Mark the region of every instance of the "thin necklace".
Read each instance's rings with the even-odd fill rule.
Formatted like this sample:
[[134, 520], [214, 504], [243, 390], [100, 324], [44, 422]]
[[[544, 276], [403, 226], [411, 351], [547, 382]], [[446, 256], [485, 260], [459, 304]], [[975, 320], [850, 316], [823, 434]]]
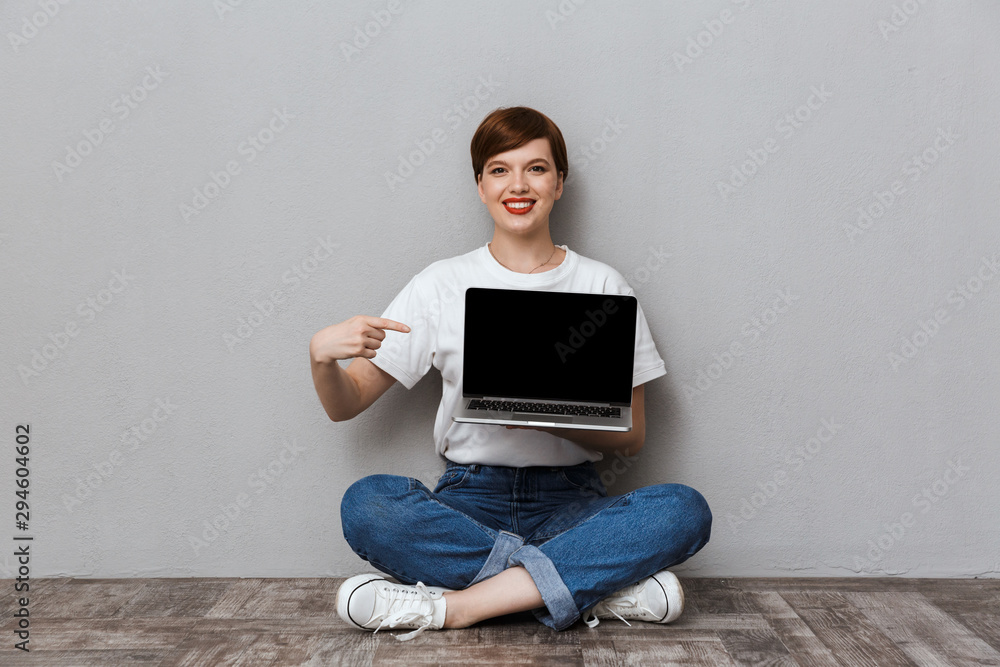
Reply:
[[[529, 274], [548, 263], [556, 251], [556, 247], [554, 243], [554, 247], [551, 256], [537, 267], [528, 272]], [[511, 269], [501, 262], [492, 252], [491, 245], [491, 241], [488, 245], [489, 251], [496, 261], [509, 270], [514, 271]]]

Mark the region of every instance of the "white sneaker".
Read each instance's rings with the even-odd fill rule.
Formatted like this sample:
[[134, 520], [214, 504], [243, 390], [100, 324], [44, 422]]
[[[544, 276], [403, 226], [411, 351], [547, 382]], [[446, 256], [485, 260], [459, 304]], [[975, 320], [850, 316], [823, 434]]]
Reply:
[[631, 626], [627, 619], [638, 620], [659, 623], [669, 623], [679, 617], [683, 608], [683, 591], [676, 576], [668, 570], [663, 570], [634, 584], [623, 588], [601, 601], [583, 616], [583, 620], [590, 627], [598, 626], [600, 618], [617, 618]]
[[443, 627], [446, 614], [446, 600], [442, 594], [450, 589], [426, 586], [420, 581], [414, 586], [395, 583], [386, 580], [382, 575], [372, 573], [351, 577], [342, 584], [337, 594], [337, 613], [343, 620], [361, 629], [377, 631], [384, 628], [415, 629], [411, 632], [394, 636], [401, 641], [412, 639], [427, 629], [437, 630]]

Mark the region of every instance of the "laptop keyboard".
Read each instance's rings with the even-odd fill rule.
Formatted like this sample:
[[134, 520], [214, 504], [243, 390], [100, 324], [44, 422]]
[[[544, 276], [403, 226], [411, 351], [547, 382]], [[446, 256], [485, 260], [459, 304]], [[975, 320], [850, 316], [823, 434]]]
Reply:
[[493, 400], [471, 399], [467, 409], [513, 411], [531, 413], [603, 417], [621, 418], [621, 409], [617, 407], [583, 406], [577, 405], [553, 403], [531, 403]]

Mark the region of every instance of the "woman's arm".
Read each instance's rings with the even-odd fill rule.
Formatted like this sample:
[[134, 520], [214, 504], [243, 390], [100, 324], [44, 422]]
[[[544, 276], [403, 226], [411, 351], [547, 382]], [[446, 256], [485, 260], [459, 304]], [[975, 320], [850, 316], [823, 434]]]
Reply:
[[[310, 341], [309, 349], [314, 386], [324, 409], [332, 421], [343, 421], [351, 419], [366, 409], [397, 380], [369, 360], [375, 357], [385, 337], [385, 329], [409, 333], [409, 326], [384, 318], [358, 315], [341, 323], [326, 327], [315, 334]], [[340, 367], [338, 359], [354, 359], [346, 369]]]

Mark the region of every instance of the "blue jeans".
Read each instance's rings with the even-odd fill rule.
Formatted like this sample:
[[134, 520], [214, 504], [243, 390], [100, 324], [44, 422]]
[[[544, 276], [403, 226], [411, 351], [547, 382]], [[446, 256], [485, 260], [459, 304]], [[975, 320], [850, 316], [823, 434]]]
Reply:
[[592, 462], [566, 467], [506, 467], [449, 463], [433, 492], [415, 478], [381, 474], [364, 477], [347, 488], [340, 507], [344, 537], [355, 552], [379, 570], [406, 584], [423, 583], [455, 590], [464, 589], [515, 565], [526, 567], [546, 606], [532, 611], [542, 623], [559, 631], [575, 623], [585, 612], [614, 591], [690, 558], [709, 541], [712, 516], [705, 498], [693, 488], [679, 484], [660, 484], [637, 489], [623, 495], [609, 496]]

